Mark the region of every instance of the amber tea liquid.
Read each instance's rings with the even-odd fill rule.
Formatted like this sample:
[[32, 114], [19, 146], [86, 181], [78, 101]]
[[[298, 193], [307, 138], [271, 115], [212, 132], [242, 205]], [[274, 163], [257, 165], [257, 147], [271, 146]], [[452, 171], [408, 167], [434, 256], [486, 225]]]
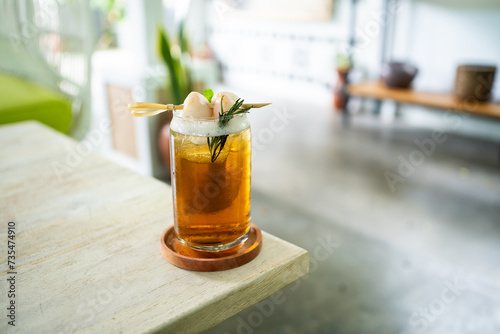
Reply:
[[[221, 129], [217, 127], [217, 122], [212, 121], [205, 129], [203, 121], [194, 121], [176, 120], [175, 115], [171, 125], [171, 163], [174, 206], [175, 232], [178, 238], [187, 245], [198, 249], [215, 251], [230, 248], [244, 241], [248, 235], [250, 223], [251, 134], [249, 125], [245, 115], [240, 115], [231, 120], [227, 128]], [[207, 137], [223, 134], [228, 136], [223, 149], [215, 161], [211, 161], [212, 156], [207, 143]]]

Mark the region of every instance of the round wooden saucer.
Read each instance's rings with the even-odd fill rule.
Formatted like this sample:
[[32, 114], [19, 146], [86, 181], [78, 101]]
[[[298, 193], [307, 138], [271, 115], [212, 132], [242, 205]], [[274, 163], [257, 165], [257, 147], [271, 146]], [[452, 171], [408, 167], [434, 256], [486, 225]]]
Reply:
[[216, 252], [201, 251], [193, 249], [179, 241], [175, 234], [173, 225], [169, 227], [162, 233], [161, 240], [161, 250], [164, 257], [172, 264], [181, 268], [196, 271], [220, 271], [235, 268], [243, 265], [254, 259], [260, 252], [262, 245], [262, 238], [261, 231], [256, 225], [251, 224], [249, 236], [245, 242], [230, 249]]

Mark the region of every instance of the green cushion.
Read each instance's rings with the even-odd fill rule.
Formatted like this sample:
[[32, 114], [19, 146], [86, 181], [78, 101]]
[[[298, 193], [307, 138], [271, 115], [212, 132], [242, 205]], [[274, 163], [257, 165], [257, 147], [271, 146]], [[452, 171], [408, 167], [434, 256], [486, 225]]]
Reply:
[[36, 120], [64, 133], [69, 131], [72, 115], [70, 102], [64, 96], [33, 83], [20, 78], [4, 74], [0, 74], [0, 124], [10, 123], [28, 120]]

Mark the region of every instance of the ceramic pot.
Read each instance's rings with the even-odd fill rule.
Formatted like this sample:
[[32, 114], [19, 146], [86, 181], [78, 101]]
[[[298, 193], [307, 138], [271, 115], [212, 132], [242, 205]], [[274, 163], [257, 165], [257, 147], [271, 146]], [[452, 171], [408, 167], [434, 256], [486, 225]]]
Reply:
[[382, 66], [381, 77], [382, 79], [388, 87], [393, 88], [409, 88], [413, 80], [418, 72], [418, 68], [410, 64], [402, 62], [390, 62], [386, 63]]
[[455, 81], [454, 92], [454, 96], [460, 99], [464, 99], [480, 101], [488, 101], [491, 97], [491, 93], [496, 71], [496, 66], [474, 65], [458, 65]]

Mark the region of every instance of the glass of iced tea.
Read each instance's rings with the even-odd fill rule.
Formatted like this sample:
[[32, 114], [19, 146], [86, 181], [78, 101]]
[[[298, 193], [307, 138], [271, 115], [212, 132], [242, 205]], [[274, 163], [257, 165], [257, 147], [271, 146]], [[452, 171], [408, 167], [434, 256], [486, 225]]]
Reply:
[[217, 117], [195, 117], [183, 115], [182, 111], [174, 111], [170, 129], [170, 145], [172, 185], [173, 192], [175, 229], [177, 238], [183, 243], [197, 250], [210, 251], [219, 251], [234, 247], [246, 240], [250, 229], [251, 138], [250, 125], [245, 113], [233, 115], [223, 127]]

